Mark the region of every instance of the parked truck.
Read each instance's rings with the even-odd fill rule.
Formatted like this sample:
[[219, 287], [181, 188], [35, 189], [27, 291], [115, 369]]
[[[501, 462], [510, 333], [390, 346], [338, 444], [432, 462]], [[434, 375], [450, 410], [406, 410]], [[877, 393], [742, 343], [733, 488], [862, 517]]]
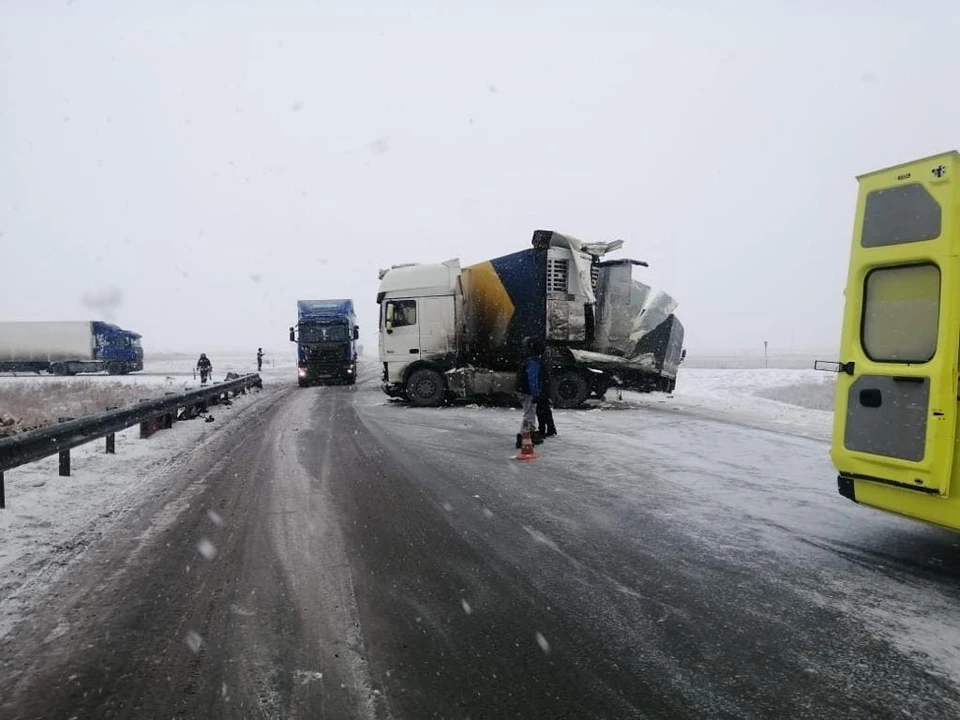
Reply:
[[513, 396], [524, 336], [538, 340], [547, 347], [551, 371], [551, 398], [558, 408], [576, 407], [616, 386], [641, 391], [673, 391], [683, 354], [683, 326], [673, 313], [677, 303], [668, 295], [632, 278], [633, 269], [647, 263], [626, 259], [605, 259], [624, 243], [588, 243], [555, 231], [539, 230], [533, 234], [532, 248], [463, 268], [457, 259], [443, 263], [398, 266], [381, 272], [378, 299], [380, 307], [380, 359], [383, 365], [383, 391], [421, 406], [436, 406], [451, 398]]
[[143, 370], [143, 353], [141, 335], [102, 321], [54, 322], [0, 322], [0, 372], [46, 372], [59, 375], [74, 375], [78, 373], [105, 372], [117, 375]]
[[325, 300], [298, 300], [298, 321], [296, 327], [290, 327], [290, 340], [297, 343], [298, 381], [301, 388], [314, 383], [334, 381], [355, 384], [357, 376], [357, 353], [359, 334], [353, 302], [350, 298]]

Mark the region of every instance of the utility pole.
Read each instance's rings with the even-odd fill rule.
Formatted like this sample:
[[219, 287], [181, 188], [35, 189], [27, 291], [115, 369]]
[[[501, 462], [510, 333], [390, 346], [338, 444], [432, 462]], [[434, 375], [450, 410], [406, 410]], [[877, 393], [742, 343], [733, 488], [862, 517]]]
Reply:
[[764, 340], [763, 342], [764, 348], [764, 362], [765, 368], [768, 368], [768, 341]]

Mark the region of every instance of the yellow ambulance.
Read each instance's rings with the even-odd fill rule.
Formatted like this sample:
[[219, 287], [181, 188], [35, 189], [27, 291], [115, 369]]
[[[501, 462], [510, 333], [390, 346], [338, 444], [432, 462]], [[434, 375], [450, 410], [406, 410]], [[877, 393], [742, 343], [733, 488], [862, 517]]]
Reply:
[[949, 152], [859, 176], [859, 189], [845, 298], [840, 362], [817, 366], [838, 371], [831, 458], [838, 469], [839, 494], [863, 504], [954, 529], [960, 529], [960, 478], [957, 474], [958, 352], [960, 345], [960, 154]]

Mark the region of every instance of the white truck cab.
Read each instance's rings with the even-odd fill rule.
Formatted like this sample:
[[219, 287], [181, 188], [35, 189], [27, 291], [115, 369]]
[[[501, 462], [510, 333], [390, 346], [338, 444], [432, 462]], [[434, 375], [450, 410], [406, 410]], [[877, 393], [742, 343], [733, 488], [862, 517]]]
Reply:
[[[459, 287], [460, 265], [458, 260], [451, 260], [444, 263], [400, 266], [381, 272], [381, 282], [378, 297], [380, 309], [379, 356], [384, 368], [383, 387], [389, 396], [402, 397], [405, 393], [405, 382], [412, 379], [417, 367], [426, 363], [448, 364], [457, 351], [457, 329], [460, 295]], [[445, 389], [432, 372], [419, 381], [436, 383], [435, 392], [441, 397]], [[432, 395], [431, 389], [423, 386], [422, 390]]]

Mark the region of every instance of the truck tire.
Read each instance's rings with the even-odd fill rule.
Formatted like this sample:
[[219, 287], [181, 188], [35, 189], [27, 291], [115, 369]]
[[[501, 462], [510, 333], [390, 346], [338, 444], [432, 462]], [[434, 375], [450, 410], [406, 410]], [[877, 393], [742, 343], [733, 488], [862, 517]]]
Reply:
[[553, 401], [555, 406], [562, 409], [575, 408], [583, 405], [589, 395], [589, 390], [586, 380], [578, 373], [574, 371], [564, 371], [557, 376], [554, 385], [554, 394]]
[[67, 366], [63, 363], [55, 363], [50, 366], [50, 373], [61, 376], [67, 375]]
[[442, 375], [437, 371], [430, 368], [420, 368], [412, 373], [406, 383], [406, 393], [410, 401], [414, 405], [422, 407], [439, 406], [443, 403], [445, 392], [445, 383]]
[[118, 375], [123, 374], [123, 366], [119, 363], [113, 362], [109, 362], [106, 366], [106, 370], [109, 375]]

